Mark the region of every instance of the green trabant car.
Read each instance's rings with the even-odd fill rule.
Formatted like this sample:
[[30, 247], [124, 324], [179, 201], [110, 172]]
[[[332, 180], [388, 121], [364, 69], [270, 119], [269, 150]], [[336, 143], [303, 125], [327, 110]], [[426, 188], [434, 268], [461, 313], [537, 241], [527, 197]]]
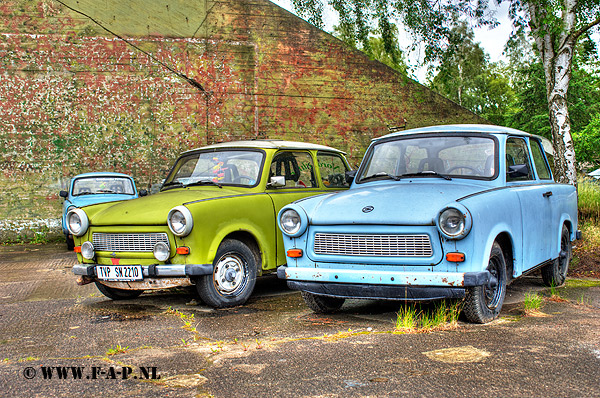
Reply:
[[283, 239], [277, 228], [276, 215], [283, 206], [301, 198], [348, 188], [344, 175], [349, 168], [343, 152], [326, 146], [275, 140], [251, 140], [217, 144], [185, 152], [178, 158], [157, 194], [125, 202], [99, 204], [71, 210], [67, 216], [67, 225], [74, 238], [79, 264], [72, 267], [79, 284], [94, 283], [105, 296], [117, 300], [137, 297], [145, 290], [194, 285], [204, 303], [217, 308], [243, 304], [253, 292], [257, 276], [274, 271], [286, 262]]

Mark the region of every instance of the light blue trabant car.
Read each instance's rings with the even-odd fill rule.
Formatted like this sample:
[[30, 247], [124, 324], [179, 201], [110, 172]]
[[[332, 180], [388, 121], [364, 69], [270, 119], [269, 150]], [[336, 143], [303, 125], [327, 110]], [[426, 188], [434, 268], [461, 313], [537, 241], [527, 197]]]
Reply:
[[499, 316], [508, 282], [539, 267], [545, 284], [558, 286], [564, 282], [571, 257], [571, 243], [580, 233], [577, 229], [577, 194], [574, 186], [554, 182], [541, 138], [518, 130], [490, 125], [450, 125], [415, 129], [388, 135], [374, 140], [368, 149], [349, 190], [300, 200], [282, 208], [278, 216], [279, 227], [283, 232], [288, 264], [278, 269], [278, 277], [287, 279], [288, 287], [301, 291], [308, 306], [318, 313], [338, 310], [348, 298], [407, 300], [430, 300], [446, 298], [465, 298], [463, 312], [470, 322], [487, 323]]
[[73, 236], [68, 230], [66, 217], [68, 212], [73, 209], [94, 204], [134, 199], [139, 197], [147, 195], [147, 191], [142, 189], [138, 192], [134, 181], [132, 177], [126, 174], [111, 172], [92, 172], [77, 175], [69, 181], [68, 191], [59, 191], [60, 197], [64, 198], [62, 220], [62, 228], [65, 236], [68, 250], [73, 250], [74, 247]]

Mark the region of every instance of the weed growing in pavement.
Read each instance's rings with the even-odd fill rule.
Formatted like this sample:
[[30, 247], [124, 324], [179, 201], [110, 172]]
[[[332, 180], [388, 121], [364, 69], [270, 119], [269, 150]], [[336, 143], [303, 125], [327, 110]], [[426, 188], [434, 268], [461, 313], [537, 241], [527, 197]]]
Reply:
[[543, 301], [543, 297], [536, 293], [530, 292], [526, 292], [524, 299], [524, 310], [527, 315], [532, 314], [539, 311], [542, 305]]
[[115, 355], [120, 353], [124, 353], [128, 351], [129, 347], [130, 346], [124, 347], [123, 347], [119, 344], [115, 345], [117, 346], [111, 346], [111, 348], [107, 350], [106, 355], [109, 356]]
[[461, 302], [452, 303], [446, 300], [441, 300], [432, 306], [424, 307], [420, 305], [410, 305], [406, 304], [398, 311], [396, 322], [396, 330], [406, 332], [427, 332], [435, 330], [453, 328], [457, 326], [458, 319], [462, 306]]
[[564, 298], [561, 295], [558, 289], [553, 283], [550, 287], [550, 297], [547, 298], [547, 300], [555, 302], [564, 302], [569, 301]]

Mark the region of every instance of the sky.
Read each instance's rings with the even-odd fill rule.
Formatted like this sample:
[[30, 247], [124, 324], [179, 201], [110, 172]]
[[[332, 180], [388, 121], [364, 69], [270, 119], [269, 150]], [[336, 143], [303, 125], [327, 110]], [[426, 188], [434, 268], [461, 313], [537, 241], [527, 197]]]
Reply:
[[[491, 7], [495, 8], [496, 16], [501, 25], [493, 29], [485, 28], [474, 29], [475, 37], [475, 41], [480, 43], [481, 47], [489, 54], [491, 62], [495, 62], [505, 59], [503, 56], [503, 50], [512, 30], [512, 25], [508, 15], [508, 2], [503, 2], [501, 7], [496, 7], [493, 1]], [[324, 17], [325, 30], [331, 32], [333, 28], [338, 22], [336, 13], [330, 7], [326, 6]], [[294, 11], [291, 0], [271, 0], [272, 2], [293, 13]], [[425, 83], [426, 75], [426, 69], [422, 68], [415, 71], [412, 77], [422, 83]], [[419, 54], [412, 54], [408, 59], [409, 67], [417, 63]], [[400, 39], [401, 45], [405, 50], [408, 46], [402, 46], [403, 41], [411, 40], [409, 34], [400, 35]]]

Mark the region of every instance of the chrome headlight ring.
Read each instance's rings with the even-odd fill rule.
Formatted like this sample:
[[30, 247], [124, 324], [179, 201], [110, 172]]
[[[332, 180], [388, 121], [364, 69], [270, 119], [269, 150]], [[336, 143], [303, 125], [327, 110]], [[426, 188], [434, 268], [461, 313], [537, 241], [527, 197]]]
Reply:
[[467, 208], [460, 204], [455, 203], [445, 207], [440, 211], [436, 220], [436, 224], [441, 234], [448, 239], [457, 240], [462, 239], [468, 235], [472, 226], [472, 218], [470, 213]]
[[78, 208], [74, 208], [68, 212], [66, 218], [67, 228], [72, 235], [77, 236], [81, 236], [85, 234], [89, 226], [89, 220], [86, 214], [82, 209]]
[[301, 207], [294, 205], [288, 205], [281, 209], [277, 219], [280, 230], [287, 236], [296, 237], [302, 235], [306, 230], [308, 226], [308, 217], [305, 212]]
[[193, 227], [193, 218], [191, 213], [187, 207], [183, 206], [177, 206], [169, 211], [167, 218], [167, 223], [171, 232], [177, 236], [184, 237], [188, 235], [191, 231]]

